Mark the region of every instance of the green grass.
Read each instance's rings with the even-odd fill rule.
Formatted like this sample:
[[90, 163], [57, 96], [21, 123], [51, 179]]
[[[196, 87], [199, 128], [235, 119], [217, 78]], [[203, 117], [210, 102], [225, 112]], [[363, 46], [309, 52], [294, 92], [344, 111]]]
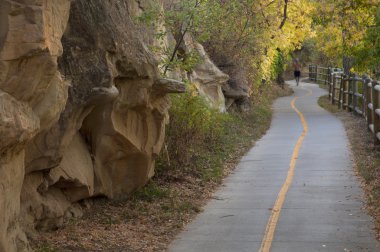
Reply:
[[170, 190], [166, 188], [163, 188], [159, 186], [153, 181], [151, 181], [144, 187], [134, 193], [132, 197], [132, 200], [138, 200], [151, 202], [155, 199], [159, 199], [166, 198], [170, 196]]
[[321, 96], [318, 101], [319, 106], [320, 106], [326, 110], [332, 113], [336, 113], [340, 111], [341, 111], [338, 107], [337, 105], [332, 104], [330, 100], [328, 95], [324, 95], [326, 96]]
[[116, 225], [121, 223], [119, 218], [114, 216], [109, 215], [105, 215], [102, 221], [102, 223], [109, 226]]
[[58, 252], [58, 250], [46, 244], [44, 245], [43, 245], [39, 247], [34, 250], [36, 252]]

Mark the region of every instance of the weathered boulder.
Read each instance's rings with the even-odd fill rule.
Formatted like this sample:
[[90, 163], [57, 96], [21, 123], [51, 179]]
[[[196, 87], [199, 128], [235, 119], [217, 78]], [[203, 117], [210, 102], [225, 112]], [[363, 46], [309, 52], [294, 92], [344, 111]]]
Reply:
[[241, 99], [247, 97], [249, 97], [248, 93], [246, 91], [242, 90], [233, 89], [229, 87], [230, 88], [226, 88], [222, 91], [225, 91], [223, 92], [226, 98], [237, 99]]
[[[211, 107], [215, 108], [222, 112], [226, 112], [225, 99], [222, 91], [222, 87], [226, 85], [229, 79], [229, 76], [221, 71], [211, 60], [205, 50], [203, 46], [199, 43], [193, 40], [190, 34], [186, 34], [180, 47], [180, 50], [182, 50], [183, 54], [189, 54], [195, 51], [199, 57], [199, 63], [195, 65], [193, 69], [189, 72], [188, 77], [191, 83], [195, 85], [200, 95], [201, 95], [207, 100]], [[176, 38], [177, 40], [180, 38]]]
[[223, 46], [217, 50], [212, 44], [208, 43], [206, 47], [210, 52], [210, 57], [217, 67], [222, 71], [227, 74], [230, 78], [222, 87], [223, 92], [226, 99], [226, 110], [235, 109], [241, 111], [245, 111], [250, 109], [250, 91], [251, 84], [249, 80], [250, 79], [248, 71], [248, 67], [250, 63], [245, 59], [237, 55], [235, 55], [229, 50], [225, 48], [229, 46], [228, 44]]
[[194, 48], [199, 54], [201, 59], [200, 63], [195, 66], [190, 75], [190, 81], [196, 85], [201, 95], [205, 97], [213, 107], [219, 109], [219, 111], [224, 112], [226, 111], [225, 98], [222, 91], [222, 87], [226, 85], [228, 80], [229, 80], [229, 76], [221, 71], [211, 60], [205, 51], [202, 45], [198, 43], [194, 43]]

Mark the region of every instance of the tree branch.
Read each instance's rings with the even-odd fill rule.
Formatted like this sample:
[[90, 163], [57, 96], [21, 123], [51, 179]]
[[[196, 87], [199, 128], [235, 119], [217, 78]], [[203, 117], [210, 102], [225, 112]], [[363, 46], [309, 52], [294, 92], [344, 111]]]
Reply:
[[[186, 24], [186, 22], [182, 23], [181, 27], [180, 36], [178, 41], [176, 41], [176, 44], [171, 56], [170, 59], [169, 63], [173, 62], [181, 45], [184, 40], [184, 38], [189, 29], [191, 29], [192, 25], [193, 25], [192, 22], [194, 17], [194, 13], [191, 13], [188, 23], [190, 24]], [[169, 64], [165, 66], [164, 73], [164, 77], [169, 69]], [[200, 0], [197, 0], [195, 4], [194, 9], [200, 6]], [[187, 25], [183, 32], [182, 31], [184, 25]]]
[[284, 0], [285, 4], [284, 6], [283, 17], [282, 21], [279, 27], [279, 30], [283, 30], [282, 29], [286, 22], [288, 16], [287, 15], [288, 4], [289, 0]]

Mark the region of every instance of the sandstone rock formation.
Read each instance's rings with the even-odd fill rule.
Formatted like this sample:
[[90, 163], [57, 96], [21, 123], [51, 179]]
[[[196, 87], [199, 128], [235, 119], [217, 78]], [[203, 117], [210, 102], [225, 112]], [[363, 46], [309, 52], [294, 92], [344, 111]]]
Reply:
[[[199, 61], [191, 70], [191, 71], [185, 74], [187, 78], [197, 89], [199, 94], [204, 97], [210, 106], [222, 112], [226, 112], [226, 101], [222, 90], [224, 86], [228, 85], [229, 76], [221, 71], [212, 61], [201, 44], [195, 41], [189, 33], [186, 33], [179, 47], [179, 55], [184, 55], [197, 54]], [[177, 42], [182, 40], [178, 36], [174, 36], [169, 33], [166, 43], [172, 44], [173, 48]], [[181, 73], [175, 72], [174, 71], [173, 76], [181, 76]]]
[[61, 112], [65, 106], [67, 98], [68, 83], [62, 76], [58, 68], [57, 58], [62, 54], [61, 36], [64, 32], [69, 15], [70, 0], [52, 1], [44, 1], [40, 0], [30, 1], [12, 1], [0, 0], [0, 7], [0, 131], [0, 211], [1, 215], [0, 222], [0, 251], [25, 251], [29, 249], [25, 236], [21, 230], [20, 223], [21, 193], [24, 182], [25, 170], [25, 148], [35, 136], [41, 131], [49, 129], [59, 118]]
[[226, 108], [227, 110], [231, 109], [241, 111], [245, 111], [250, 109], [250, 103], [249, 99], [250, 93], [250, 85], [247, 70], [249, 62], [243, 62], [244, 58], [234, 56], [233, 53], [223, 50], [217, 50], [209, 45], [205, 47], [210, 51], [210, 57], [218, 68], [229, 76], [230, 76], [229, 80], [222, 86], [222, 90], [226, 101]]
[[154, 161], [160, 150], [163, 142], [169, 104], [167, 93], [186, 91], [183, 83], [171, 80], [164, 80], [159, 77], [157, 65], [148, 47], [153, 37], [146, 28], [134, 24], [133, 16], [139, 14], [142, 2], [129, 1], [75, 0], [20, 0], [14, 1], [0, 0], [0, 136], [2, 140], [0, 144], [0, 251], [28, 251], [29, 247], [22, 228], [31, 236], [34, 229], [46, 230], [61, 225], [64, 218], [80, 214], [72, 203], [96, 195], [104, 195], [112, 198], [125, 197], [127, 193], [143, 185], [153, 174]]
[[[163, 143], [170, 104], [167, 94], [185, 92], [185, 85], [179, 81], [161, 78], [155, 55], [148, 48], [155, 43], [153, 31], [134, 21], [134, 17], [140, 14], [148, 0], [121, 0], [117, 1], [87, 0], [0, 0], [0, 217], [0, 252], [26, 251], [30, 250], [26, 236], [33, 236], [34, 230], [47, 230], [58, 227], [68, 218], [81, 215], [77, 202], [90, 197], [102, 195], [111, 198], [122, 198], [132, 191], [144, 185], [154, 173], [154, 163]], [[200, 44], [194, 43], [190, 45], [199, 52], [203, 60], [190, 75], [191, 80], [198, 85], [201, 94], [205, 95], [212, 105], [224, 112], [224, 98], [221, 87], [227, 82], [228, 76], [222, 73], [211, 61]]]
[[226, 102], [225, 97], [222, 91], [223, 86], [226, 86], [229, 79], [229, 76], [221, 71], [211, 60], [206, 53], [202, 45], [198, 43], [194, 43], [194, 48], [199, 54], [201, 58], [201, 62], [195, 66], [190, 75], [190, 81], [196, 85], [201, 95], [204, 96], [208, 100], [212, 107], [216, 108], [222, 112], [226, 112]]

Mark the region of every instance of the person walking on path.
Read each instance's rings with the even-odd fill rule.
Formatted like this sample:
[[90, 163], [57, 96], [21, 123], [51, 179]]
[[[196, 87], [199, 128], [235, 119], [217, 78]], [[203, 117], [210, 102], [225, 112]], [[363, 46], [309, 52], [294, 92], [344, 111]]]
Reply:
[[298, 87], [299, 83], [301, 74], [301, 65], [298, 58], [297, 58], [293, 60], [294, 76]]

